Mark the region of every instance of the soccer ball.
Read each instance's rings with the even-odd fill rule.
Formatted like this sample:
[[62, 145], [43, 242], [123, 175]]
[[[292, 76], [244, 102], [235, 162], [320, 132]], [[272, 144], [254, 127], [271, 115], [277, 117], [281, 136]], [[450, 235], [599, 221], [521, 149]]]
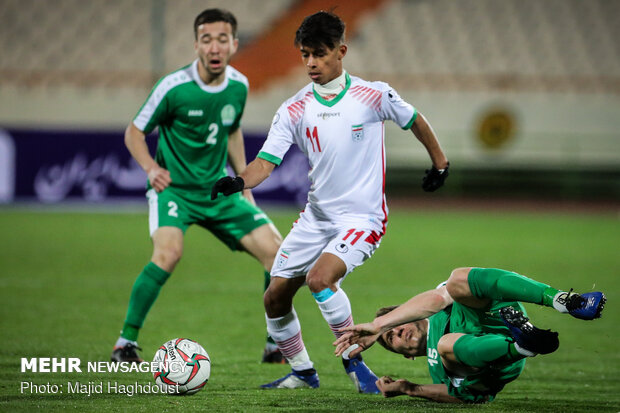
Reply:
[[190, 395], [198, 392], [201, 388], [205, 386], [210, 376], [210, 359], [208, 354], [200, 344], [192, 340], [185, 338], [176, 338], [165, 343], [159, 348], [155, 354], [153, 361], [157, 367], [154, 373], [154, 378], [156, 383], [162, 390], [170, 394], [181, 394]]

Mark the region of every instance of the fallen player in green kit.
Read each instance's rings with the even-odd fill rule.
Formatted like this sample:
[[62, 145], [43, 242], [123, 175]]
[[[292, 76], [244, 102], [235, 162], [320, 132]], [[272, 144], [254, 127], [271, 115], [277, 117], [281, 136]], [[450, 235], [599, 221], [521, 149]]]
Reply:
[[506, 384], [516, 379], [522, 371], [527, 357], [554, 352], [559, 347], [558, 333], [539, 329], [531, 324], [520, 302], [540, 304], [584, 320], [591, 320], [600, 317], [607, 297], [601, 291], [582, 294], [561, 291], [516, 273], [499, 269], [471, 268], [460, 268], [453, 271], [447, 282], [435, 289], [418, 294], [402, 305], [380, 309], [373, 322], [346, 327], [342, 336], [335, 341], [337, 355], [355, 356], [377, 341], [387, 349], [411, 359], [420, 356], [427, 356], [429, 371], [434, 384], [415, 384], [403, 379], [395, 380], [385, 376], [377, 380], [377, 386], [385, 397], [404, 395], [424, 398], [440, 402], [485, 402], [493, 400]]

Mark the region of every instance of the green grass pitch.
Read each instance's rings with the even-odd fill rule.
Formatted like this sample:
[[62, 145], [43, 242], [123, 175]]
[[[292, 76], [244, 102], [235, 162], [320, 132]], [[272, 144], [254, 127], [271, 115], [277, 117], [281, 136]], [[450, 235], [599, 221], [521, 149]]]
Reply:
[[[259, 364], [265, 336], [262, 302], [262, 270], [256, 262], [244, 254], [233, 253], [200, 228], [192, 227], [186, 236], [185, 255], [151, 311], [139, 339], [145, 357], [150, 360], [160, 344], [179, 335], [195, 339], [206, 348], [212, 359], [212, 376], [205, 389], [193, 396], [101, 394], [87, 395], [66, 394], [67, 382], [97, 383], [148, 384], [152, 379], [149, 373], [20, 373], [21, 357], [79, 357], [83, 362], [107, 360], [124, 318], [131, 285], [151, 254], [146, 213], [51, 213], [8, 209], [0, 210], [0, 275], [2, 345], [0, 349], [0, 411], [102, 411], [106, 409], [133, 411], [353, 411], [452, 411], [527, 412], [620, 411], [619, 301], [620, 297], [620, 221], [617, 215], [543, 214], [488, 211], [475, 212], [392, 210], [386, 238], [374, 257], [345, 280], [343, 286], [352, 302], [356, 322], [370, 321], [378, 306], [401, 303], [417, 292], [434, 287], [458, 266], [498, 267], [513, 270], [563, 289], [574, 288], [579, 291], [603, 290], [609, 299], [602, 320], [584, 322], [535, 305], [526, 306], [537, 326], [559, 331], [561, 344], [557, 353], [528, 360], [524, 373], [500, 393], [495, 402], [480, 406], [441, 405], [404, 397], [390, 399], [357, 394], [332, 350], [333, 337], [307, 289], [301, 289], [294, 303], [301, 320], [304, 340], [321, 378], [320, 390], [260, 391], [257, 386], [288, 373], [288, 366]], [[430, 382], [424, 358], [411, 362], [376, 346], [365, 353], [366, 360], [375, 373], [424, 383]], [[34, 394], [20, 391], [22, 382], [63, 385], [64, 394]], [[288, 210], [268, 211], [284, 235], [298, 213]]]

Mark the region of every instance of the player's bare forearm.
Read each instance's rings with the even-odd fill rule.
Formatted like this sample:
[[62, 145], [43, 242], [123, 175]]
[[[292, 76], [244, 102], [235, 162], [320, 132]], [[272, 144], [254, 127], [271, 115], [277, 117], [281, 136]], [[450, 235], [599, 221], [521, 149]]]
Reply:
[[151, 156], [148, 150], [145, 139], [145, 134], [135, 126], [132, 121], [126, 129], [124, 138], [126, 146], [132, 156], [141, 167], [146, 172], [156, 164], [155, 160]]
[[219, 179], [213, 186], [211, 192], [211, 200], [217, 199], [219, 193], [228, 196], [234, 193], [251, 189], [257, 186], [269, 176], [275, 167], [275, 164], [260, 158], [256, 158], [236, 177], [225, 176]]
[[165, 169], [160, 167], [152, 157], [149, 152], [145, 139], [145, 134], [135, 126], [132, 121], [125, 131], [125, 144], [132, 156], [147, 174], [149, 181], [154, 189], [159, 192], [166, 188], [171, 182], [170, 173]]
[[245, 184], [243, 189], [250, 189], [255, 187], [268, 178], [274, 169], [276, 165], [272, 163], [261, 158], [257, 158], [249, 164], [247, 166], [243, 172], [239, 174]]
[[388, 376], [382, 376], [376, 383], [378, 388], [384, 397], [394, 397], [402, 395], [407, 395], [411, 397], [418, 397], [443, 403], [463, 403], [460, 399], [454, 397], [449, 394], [447, 386], [443, 384], [438, 384], [422, 385], [413, 383], [403, 379], [395, 380]]
[[236, 175], [240, 174], [246, 167], [246, 158], [243, 135], [240, 127], [235, 130], [235, 131], [229, 134], [228, 143], [228, 160], [233, 170]]
[[406, 394], [411, 397], [417, 397], [426, 399], [441, 403], [463, 403], [463, 401], [455, 397], [451, 396], [448, 392], [448, 387], [444, 384], [434, 384], [420, 385], [408, 382], [410, 384], [406, 386], [407, 392]]
[[336, 346], [335, 354], [340, 355], [352, 345], [356, 344], [360, 346], [349, 354], [353, 357], [372, 346], [381, 334], [395, 327], [414, 321], [425, 319], [449, 306], [453, 301], [445, 286], [440, 288], [427, 291], [417, 295], [398, 307], [382, 316], [376, 318], [370, 323], [359, 324], [343, 328], [339, 331], [345, 332], [332, 344]]
[[388, 313], [376, 318], [372, 323], [377, 331], [382, 333], [400, 325], [430, 317], [453, 303], [453, 299], [449, 295], [445, 286], [440, 288], [426, 291], [413, 297], [398, 307]]
[[416, 137], [423, 145], [427, 151], [435, 168], [440, 169], [445, 169], [448, 165], [448, 160], [442, 149], [438, 139], [431, 126], [422, 113], [419, 113], [411, 128], [411, 130]]

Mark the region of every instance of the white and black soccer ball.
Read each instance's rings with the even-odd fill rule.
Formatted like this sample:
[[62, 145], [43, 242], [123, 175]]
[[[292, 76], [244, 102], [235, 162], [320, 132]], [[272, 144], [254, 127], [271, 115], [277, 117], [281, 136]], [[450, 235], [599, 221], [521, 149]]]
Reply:
[[184, 338], [178, 338], [165, 342], [157, 351], [152, 362], [156, 363], [157, 369], [154, 373], [154, 378], [157, 385], [164, 391], [170, 394], [181, 394], [190, 395], [196, 393], [205, 386], [210, 376], [211, 365], [209, 356], [205, 349], [198, 343], [190, 339]]

